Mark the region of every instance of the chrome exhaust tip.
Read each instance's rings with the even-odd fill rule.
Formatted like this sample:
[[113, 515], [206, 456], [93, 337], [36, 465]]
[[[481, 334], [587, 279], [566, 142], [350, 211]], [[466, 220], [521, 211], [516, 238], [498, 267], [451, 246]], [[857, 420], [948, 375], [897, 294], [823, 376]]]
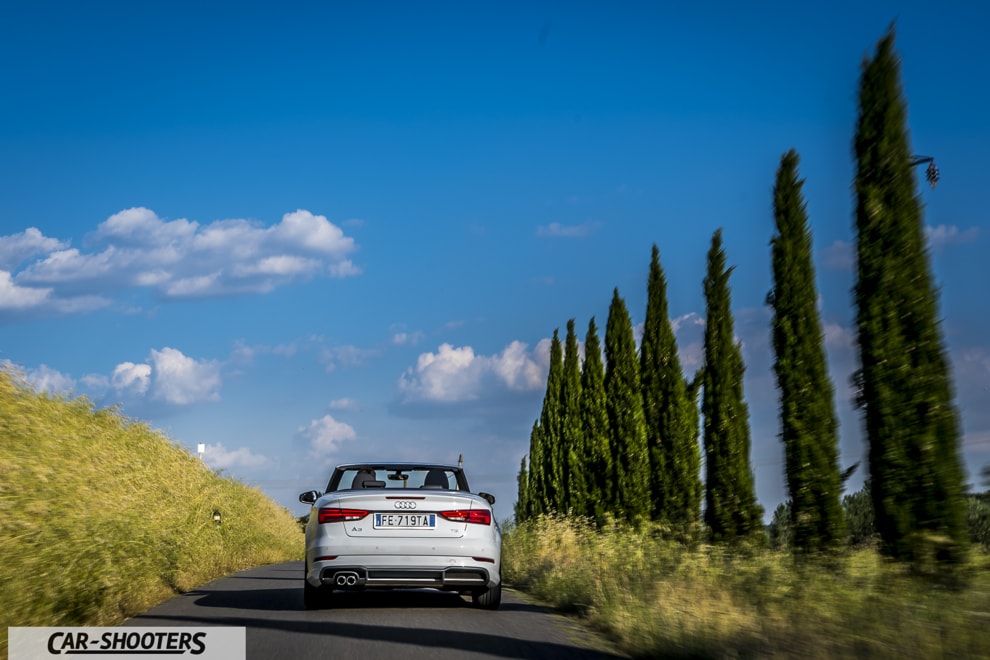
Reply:
[[342, 587], [350, 587], [355, 586], [358, 582], [358, 575], [353, 572], [339, 572], [334, 577], [334, 581], [337, 586]]

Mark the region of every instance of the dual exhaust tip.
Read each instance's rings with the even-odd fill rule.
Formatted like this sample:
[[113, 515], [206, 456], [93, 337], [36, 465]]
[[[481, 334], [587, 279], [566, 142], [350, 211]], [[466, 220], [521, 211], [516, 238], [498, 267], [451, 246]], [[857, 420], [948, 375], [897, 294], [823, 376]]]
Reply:
[[335, 574], [335, 578], [334, 580], [337, 586], [342, 587], [348, 587], [355, 586], [359, 581], [359, 577], [357, 573], [353, 572], [340, 572]]

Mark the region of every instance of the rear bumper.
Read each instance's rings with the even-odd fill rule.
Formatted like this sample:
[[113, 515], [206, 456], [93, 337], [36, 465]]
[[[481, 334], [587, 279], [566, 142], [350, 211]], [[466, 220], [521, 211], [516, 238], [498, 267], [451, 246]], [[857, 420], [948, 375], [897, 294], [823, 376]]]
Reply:
[[486, 589], [496, 586], [500, 580], [498, 564], [491, 562], [480, 562], [471, 558], [433, 558], [417, 557], [418, 563], [412, 564], [409, 557], [371, 557], [341, 556], [334, 560], [315, 562], [310, 568], [306, 578], [310, 585], [342, 590], [369, 588], [431, 588], [461, 591]]
[[488, 571], [478, 568], [449, 567], [444, 569], [385, 568], [370, 568], [361, 566], [324, 567], [320, 573], [320, 581], [324, 587], [337, 589], [384, 588], [409, 588], [424, 587], [454, 590], [487, 588], [490, 580]]

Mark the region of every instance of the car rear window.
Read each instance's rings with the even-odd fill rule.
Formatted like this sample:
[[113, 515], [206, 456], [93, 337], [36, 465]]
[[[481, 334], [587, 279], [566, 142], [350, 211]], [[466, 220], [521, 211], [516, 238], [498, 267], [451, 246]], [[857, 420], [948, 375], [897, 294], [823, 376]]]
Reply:
[[[344, 470], [338, 483], [337, 490], [343, 490], [357, 488], [414, 489], [431, 490], [458, 490], [457, 474], [452, 470], [434, 469], [407, 469], [399, 470], [362, 468]], [[374, 483], [365, 485], [369, 481]]]

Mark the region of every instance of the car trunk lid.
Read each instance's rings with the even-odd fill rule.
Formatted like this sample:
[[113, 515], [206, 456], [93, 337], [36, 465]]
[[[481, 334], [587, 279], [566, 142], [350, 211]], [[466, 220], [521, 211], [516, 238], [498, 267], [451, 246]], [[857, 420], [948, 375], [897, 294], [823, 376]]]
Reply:
[[369, 512], [364, 518], [343, 522], [346, 535], [354, 537], [396, 538], [463, 538], [468, 523], [449, 520], [443, 516], [441, 512], [470, 510], [482, 506], [473, 496], [447, 491], [420, 491], [408, 492], [387, 490], [389, 491], [341, 493], [331, 506]]

